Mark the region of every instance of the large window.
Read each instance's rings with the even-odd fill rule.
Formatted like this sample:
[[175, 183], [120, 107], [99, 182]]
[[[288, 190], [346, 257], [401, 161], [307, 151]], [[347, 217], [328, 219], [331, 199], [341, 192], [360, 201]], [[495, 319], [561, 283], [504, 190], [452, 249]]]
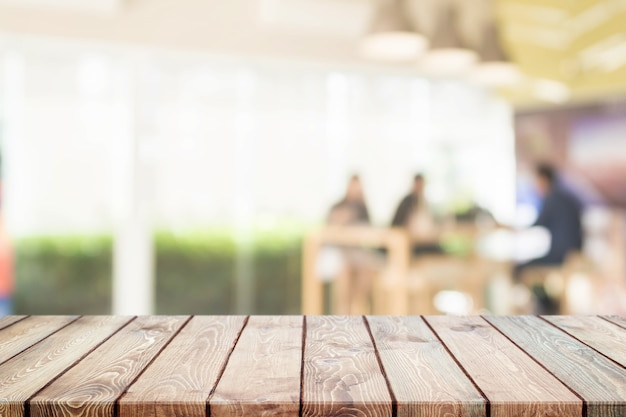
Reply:
[[5, 213], [11, 233], [16, 237], [50, 235], [110, 235], [117, 239], [124, 228], [140, 219], [151, 234], [214, 230], [232, 235], [239, 258], [234, 274], [243, 278], [233, 291], [240, 291], [255, 270], [243, 266], [254, 257], [250, 253], [256, 229], [269, 232], [290, 226], [293, 230], [322, 222], [330, 205], [342, 195], [349, 174], [361, 173], [374, 224], [387, 225], [400, 198], [407, 192], [413, 174], [419, 171], [428, 174], [427, 194], [433, 205], [447, 211], [473, 201], [505, 220], [514, 212], [514, 156], [509, 105], [483, 90], [460, 82], [428, 79], [402, 74], [315, 67], [132, 50], [75, 43], [14, 39], [4, 42], [1, 50], [5, 192]]

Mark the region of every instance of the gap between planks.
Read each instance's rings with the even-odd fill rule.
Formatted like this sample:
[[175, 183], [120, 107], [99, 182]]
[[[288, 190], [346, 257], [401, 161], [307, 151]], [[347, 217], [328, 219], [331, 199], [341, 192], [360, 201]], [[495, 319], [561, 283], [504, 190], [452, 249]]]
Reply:
[[[537, 316], [542, 320], [558, 330], [564, 333], [568, 336], [602, 356], [608, 360], [614, 363], [621, 368], [626, 369], [626, 366], [625, 366], [595, 347], [577, 337], [569, 331], [561, 327], [542, 316]], [[612, 324], [613, 322], [608, 321]]]
[[[588, 417], [587, 406], [587, 402], [582, 395], [577, 392], [572, 388], [564, 381], [556, 375], [542, 363], [513, 340], [506, 334], [483, 316], [481, 314], [480, 318], [487, 323], [519, 349], [522, 352], [532, 359], [536, 363], [548, 373], [554, 377], [557, 380], [578, 398], [582, 403], [582, 417]], [[491, 414], [487, 414], [488, 417]]]
[[113, 417], [119, 417], [119, 403], [121, 399], [125, 396], [129, 389], [146, 371], [150, 366], [158, 357], [163, 351], [178, 335], [188, 324], [194, 316], [190, 315], [186, 320], [172, 335], [163, 345], [141, 371], [136, 375], [134, 379], [129, 382], [126, 387], [121, 393], [114, 401], [114, 406]]
[[[132, 323], [133, 321], [137, 319], [137, 316], [131, 316], [127, 322], [122, 325], [116, 330], [106, 337], [99, 343], [96, 344], [84, 354], [78, 358], [68, 367], [56, 375], [38, 390], [33, 393], [24, 403], [24, 417], [30, 417], [31, 415], [30, 407], [32, 399], [69, 371], [98, 348], [112, 337]], [[75, 319], [64, 328], [76, 322], [79, 319]], [[113, 416], [117, 417], [117, 415]]]
[[431, 331], [444, 348], [448, 354], [480, 394], [483, 398], [485, 402], [485, 417], [491, 417], [491, 407], [490, 400], [466, 369], [452, 352], [437, 332], [429, 322], [421, 314], [420, 318]]
[[391, 399], [392, 411], [392, 417], [397, 417], [398, 402], [390, 381], [387, 374], [382, 362], [378, 348], [369, 323], [367, 320], [366, 316], [362, 316], [363, 322], [366, 329], [373, 345], [375, 356], [381, 372], [386, 383], [389, 393]]
[[[19, 355], [25, 351], [32, 348], [37, 345], [41, 343], [48, 338], [58, 332], [77, 321], [84, 316], [77, 315], [71, 320], [64, 324], [44, 337], [25, 347], [4, 360], [0, 361], [0, 365], [1, 365]], [[0, 330], [4, 330], [9, 329], [14, 326], [24, 322], [27, 319], [34, 316], [24, 316], [19, 319], [9, 323], [4, 327], [3, 326]]]
[[224, 361], [224, 363], [219, 372], [214, 385], [211, 389], [209, 396], [205, 399], [206, 407], [206, 416], [209, 417], [211, 416], [210, 407], [210, 400], [216, 390], [229, 362], [233, 352], [239, 341], [243, 332], [247, 326], [250, 318], [249, 315], [245, 317], [243, 324], [236, 337]]
[[303, 417], [303, 407], [304, 385], [304, 370], [305, 362], [306, 340], [307, 328], [306, 315], [303, 315], [302, 320], [302, 331], [301, 344], [302, 342], [301, 351], [300, 381], [299, 406], [298, 416]]

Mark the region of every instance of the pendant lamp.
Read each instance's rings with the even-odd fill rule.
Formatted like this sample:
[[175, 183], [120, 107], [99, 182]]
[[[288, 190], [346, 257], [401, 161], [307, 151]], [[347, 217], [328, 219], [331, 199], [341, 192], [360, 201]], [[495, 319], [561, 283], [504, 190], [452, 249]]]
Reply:
[[361, 41], [360, 48], [360, 54], [366, 58], [379, 61], [397, 63], [414, 61], [428, 49], [428, 41], [426, 37], [416, 32], [412, 27], [406, 16], [400, 0], [379, 0], [368, 32]]
[[481, 61], [472, 71], [470, 78], [473, 81], [488, 86], [494, 87], [513, 86], [523, 82], [523, 76], [517, 65], [511, 61], [502, 47], [496, 23], [492, 22], [486, 26], [483, 35], [479, 55]]
[[419, 68], [430, 75], [458, 76], [467, 74], [475, 64], [478, 58], [476, 53], [471, 48], [467, 47], [465, 42], [459, 31], [457, 11], [451, 3], [444, 10], [440, 16], [431, 39], [431, 49], [418, 63]]

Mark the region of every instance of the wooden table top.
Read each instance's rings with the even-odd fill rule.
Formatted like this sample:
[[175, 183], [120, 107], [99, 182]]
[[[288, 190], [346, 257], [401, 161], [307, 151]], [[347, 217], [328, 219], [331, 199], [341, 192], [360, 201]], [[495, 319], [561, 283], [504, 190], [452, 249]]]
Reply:
[[110, 316], [14, 316], [0, 318], [0, 417], [104, 416], [121, 417], [315, 416], [401, 416], [436, 417], [487, 416], [510, 417], [626, 417], [626, 317], [519, 316], [451, 317], [439, 316], [367, 316], [148, 316], [132, 317]]

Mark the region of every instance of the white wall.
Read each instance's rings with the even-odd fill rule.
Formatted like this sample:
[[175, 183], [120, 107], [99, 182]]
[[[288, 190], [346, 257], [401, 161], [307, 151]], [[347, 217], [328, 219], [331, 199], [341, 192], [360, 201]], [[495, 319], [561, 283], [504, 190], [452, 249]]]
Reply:
[[[405, 75], [219, 59], [212, 57], [140, 52], [76, 43], [24, 40], [0, 44], [5, 191], [4, 202], [8, 225], [14, 234], [109, 232], [132, 204], [157, 227], [189, 228], [201, 226], [247, 225], [260, 221], [269, 224], [289, 218], [309, 222], [322, 221], [330, 204], [341, 196], [347, 176], [354, 171], [362, 174], [375, 223], [387, 224], [397, 203], [407, 189], [414, 171], [426, 171], [430, 177], [428, 196], [441, 205], [460, 192], [470, 194], [502, 218], [511, 216], [514, 202], [514, 166], [510, 108], [507, 104], [482, 90], [458, 82], [429, 80]], [[137, 165], [129, 164], [128, 142], [137, 138]]]

